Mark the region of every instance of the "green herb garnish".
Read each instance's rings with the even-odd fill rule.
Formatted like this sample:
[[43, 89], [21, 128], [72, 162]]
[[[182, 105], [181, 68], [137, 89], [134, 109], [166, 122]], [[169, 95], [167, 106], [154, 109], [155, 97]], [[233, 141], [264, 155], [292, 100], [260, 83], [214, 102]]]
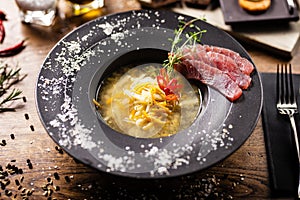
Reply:
[[[27, 76], [25, 75], [21, 76], [19, 73], [21, 69], [19, 68], [15, 69], [11, 69], [9, 65], [4, 63], [0, 63], [1, 64], [0, 69], [0, 112], [10, 111], [14, 111], [16, 109], [6, 106], [8, 102], [17, 101], [15, 100], [21, 99], [20, 95], [22, 94], [22, 91], [18, 89], [13, 89], [9, 92], [9, 89], [15, 84], [22, 80]], [[8, 93], [8, 91], [10, 94], [6, 95], [4, 94]]]
[[[203, 30], [199, 27], [194, 24], [197, 21], [202, 20], [206, 20], [204, 19], [197, 18], [189, 21], [187, 22], [181, 21], [180, 20], [178, 29], [175, 29], [174, 34], [175, 32], [175, 36], [173, 39], [169, 39], [172, 43], [171, 50], [168, 56], [168, 59], [164, 61], [163, 65], [167, 70], [168, 73], [171, 73], [173, 70], [173, 65], [179, 63], [182, 57], [181, 51], [184, 46], [188, 44], [190, 45], [194, 45], [201, 42], [202, 35], [207, 31]], [[181, 46], [180, 44], [183, 40], [182, 35], [184, 31], [187, 27], [194, 29], [195, 29], [195, 31], [187, 32], [185, 35], [186, 39]]]

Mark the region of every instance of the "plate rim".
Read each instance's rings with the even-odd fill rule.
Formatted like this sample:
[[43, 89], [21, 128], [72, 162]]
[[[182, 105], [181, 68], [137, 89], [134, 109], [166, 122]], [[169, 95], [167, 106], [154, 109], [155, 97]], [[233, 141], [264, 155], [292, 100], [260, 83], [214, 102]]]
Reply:
[[[92, 23], [96, 23], [94, 22], [100, 19], [98, 18], [94, 20], [93, 20], [82, 25], [77, 28], [69, 33], [64, 37], [54, 46], [45, 59], [43, 63], [39, 73], [38, 76], [39, 77], [36, 83], [36, 93], [35, 91], [36, 99], [36, 105], [40, 119], [45, 129], [52, 139], [60, 146], [61, 146], [57, 141], [57, 140], [53, 138], [53, 135], [49, 134], [49, 129], [48, 131], [47, 126], [43, 119], [42, 113], [39, 107], [38, 94], [38, 89], [39, 79], [42, 74], [44, 68], [43, 67], [45, 63], [55, 49], [61, 42], [70, 37], [74, 34], [81, 29], [85, 28], [83, 27], [87, 27]], [[230, 155], [238, 149], [247, 139], [251, 134], [256, 125], [260, 115], [262, 107], [262, 91], [262, 85], [260, 75], [256, 69], [255, 70], [255, 74], [257, 77], [259, 84], [260, 85], [256, 87], [259, 87], [261, 92], [260, 94], [261, 100], [259, 105], [258, 106], [259, 113], [257, 114], [256, 115], [255, 119], [249, 131], [250, 132], [248, 135], [240, 145], [236, 146], [236, 148], [229, 154], [228, 154], [220, 160], [218, 162], [224, 159]], [[106, 19], [118, 15], [123, 14], [127, 14], [125, 13], [131, 14], [134, 12], [149, 12], [149, 10], [143, 10], [139, 11], [130, 11], [119, 13], [117, 13], [105, 16]], [[241, 44], [240, 44], [228, 34], [224, 32], [227, 36], [234, 40], [234, 42], [238, 44], [240, 49], [242, 49], [243, 53], [251, 60], [249, 61], [253, 62], [247, 52]], [[169, 13], [169, 15], [178, 16], [185, 16], [185, 18], [189, 18], [192, 19], [193, 17], [173, 12], [167, 11], [160, 11], [158, 12], [165, 13]], [[138, 178], [155, 178], [170, 177], [174, 177], [171, 175], [167, 176], [163, 176], [145, 177], [143, 176]], [[99, 170], [100, 172], [99, 168], [90, 164], [89, 161], [81, 160], [80, 161]], [[73, 157], [77, 158], [78, 157], [74, 156], [72, 152], [67, 150], [66, 148], [62, 147], [67, 153]], [[200, 170], [193, 170], [186, 173], [178, 174], [173, 175], [175, 176], [188, 174]], [[112, 172], [111, 174], [116, 174], [121, 176], [125, 174], [123, 173], [116, 173]], [[221, 31], [221, 30], [208, 23], [208, 25], [217, 29]], [[215, 161], [215, 163], [211, 164], [213, 165], [217, 163]], [[126, 178], [129, 175], [125, 175]], [[210, 165], [205, 168], [212, 166]], [[104, 17], [99, 17], [102, 18]], [[131, 176], [134, 177], [136, 176]]]

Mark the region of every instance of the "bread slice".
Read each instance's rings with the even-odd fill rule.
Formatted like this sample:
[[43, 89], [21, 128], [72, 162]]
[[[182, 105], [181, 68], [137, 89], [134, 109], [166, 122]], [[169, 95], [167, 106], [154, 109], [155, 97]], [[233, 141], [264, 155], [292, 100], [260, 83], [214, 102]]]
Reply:
[[244, 9], [251, 12], [259, 12], [267, 10], [270, 6], [271, 4], [271, 0], [239, 0], [239, 5]]

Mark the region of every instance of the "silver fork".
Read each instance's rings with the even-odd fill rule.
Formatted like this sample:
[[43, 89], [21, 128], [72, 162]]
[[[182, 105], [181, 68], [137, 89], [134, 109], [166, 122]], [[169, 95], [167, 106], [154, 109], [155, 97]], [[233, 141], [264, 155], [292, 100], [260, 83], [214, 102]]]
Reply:
[[[294, 116], [294, 114], [298, 113], [296, 98], [294, 92], [292, 74], [292, 68], [291, 64], [287, 65], [287, 64], [281, 66], [281, 68], [279, 64], [277, 66], [277, 85], [276, 83], [277, 91], [277, 108], [280, 114], [287, 115], [289, 116], [290, 122], [293, 130], [296, 147], [297, 151], [298, 159], [298, 164], [300, 168], [300, 158], [299, 145], [297, 131]], [[299, 174], [298, 189], [298, 198], [300, 198], [300, 176]], [[289, 73], [288, 71], [287, 67], [288, 69], [289, 67]]]

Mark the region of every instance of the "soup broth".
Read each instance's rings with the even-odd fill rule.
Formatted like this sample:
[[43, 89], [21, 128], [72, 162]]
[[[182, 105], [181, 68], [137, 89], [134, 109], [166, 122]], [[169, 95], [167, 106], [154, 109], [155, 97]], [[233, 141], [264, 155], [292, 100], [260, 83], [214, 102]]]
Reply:
[[100, 87], [97, 103], [100, 114], [106, 123], [112, 128], [121, 133], [140, 138], [154, 138], [171, 136], [179, 131], [184, 129], [191, 125], [199, 112], [201, 103], [201, 92], [196, 86], [192, 86], [181, 74], [175, 71], [172, 73], [182, 87], [180, 90], [180, 97], [178, 102], [170, 101], [166, 100], [164, 92], [159, 88], [156, 77], [159, 73], [161, 66], [153, 64], [151, 65], [143, 65], [136, 67], [123, 67], [118, 71], [114, 72], [111, 76], [104, 80]]

